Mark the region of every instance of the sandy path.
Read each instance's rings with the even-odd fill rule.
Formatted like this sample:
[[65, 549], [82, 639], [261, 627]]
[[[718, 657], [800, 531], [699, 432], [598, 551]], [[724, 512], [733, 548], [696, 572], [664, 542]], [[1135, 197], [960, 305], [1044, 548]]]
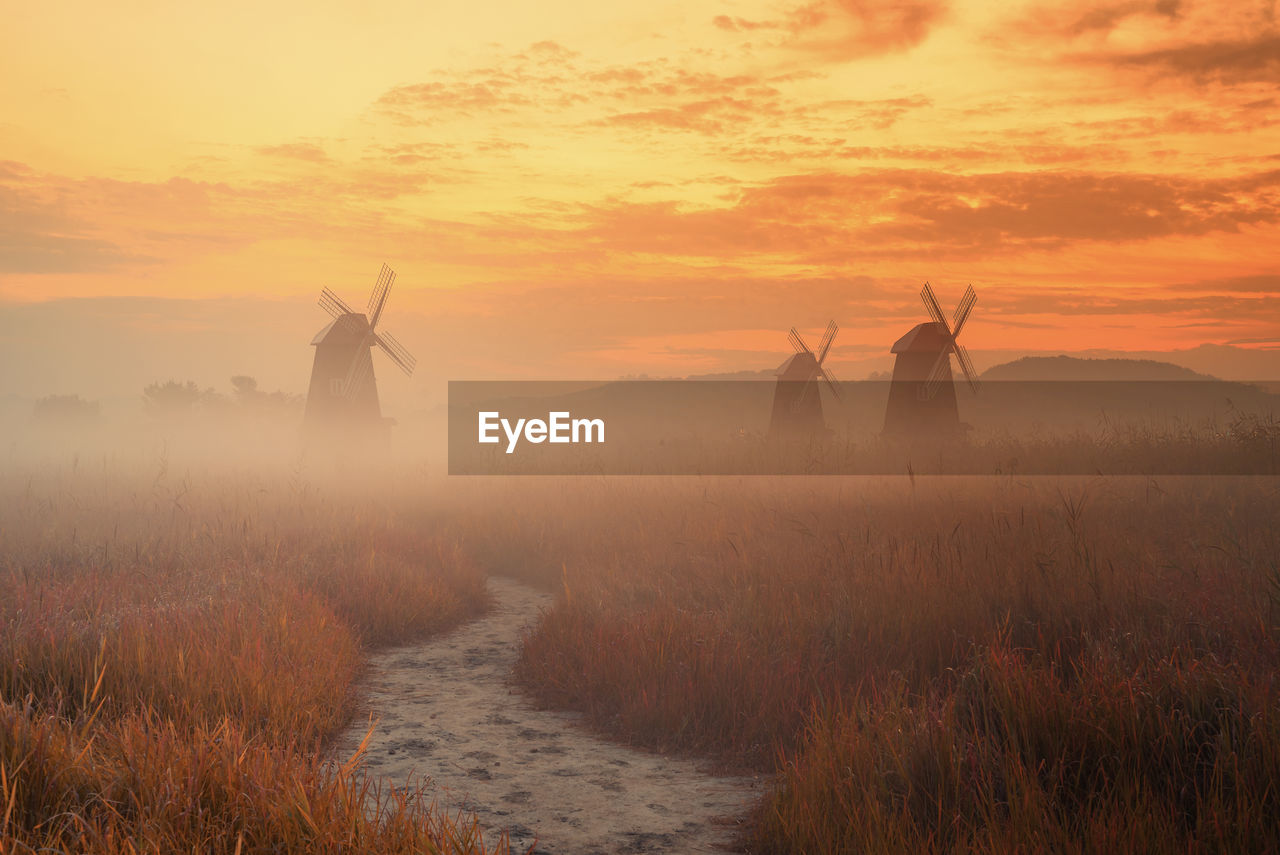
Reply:
[[[489, 614], [448, 634], [418, 645], [393, 649], [375, 656], [361, 689], [369, 714], [380, 721], [369, 744], [365, 762], [370, 770], [403, 785], [412, 772], [416, 780], [430, 779], [429, 791], [446, 809], [474, 811], [491, 843], [506, 828], [510, 834], [513, 852], [523, 852], [537, 840], [536, 852], [557, 855], [714, 852], [730, 841], [736, 824], [760, 789], [751, 778], [709, 777], [689, 761], [634, 751], [599, 739], [577, 725], [577, 714], [536, 710], [510, 685], [509, 676], [518, 652], [521, 627], [533, 621], [552, 598], [512, 580], [493, 577], [488, 582], [495, 602]], [[343, 736], [337, 748], [340, 757], [349, 757], [369, 729], [364, 717]]]

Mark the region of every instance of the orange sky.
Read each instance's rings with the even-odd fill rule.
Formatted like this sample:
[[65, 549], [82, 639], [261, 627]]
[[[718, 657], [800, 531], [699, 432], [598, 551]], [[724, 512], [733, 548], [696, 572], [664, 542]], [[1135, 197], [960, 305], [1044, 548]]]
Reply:
[[[400, 273], [386, 322], [408, 346], [452, 376], [588, 375], [763, 368], [786, 355], [785, 329], [794, 324], [816, 336], [830, 316], [843, 325], [833, 359], [880, 353], [923, 314], [916, 292], [930, 278], [948, 310], [969, 281], [980, 299], [964, 337], [971, 350], [1178, 349], [1206, 343], [1280, 345], [1280, 35], [1275, 2], [1106, 0], [1095, 3], [825, 0], [794, 2], [509, 3], [127, 2], [26, 4], [8, 10], [0, 34], [0, 302], [135, 296], [298, 298], [301, 327], [322, 326], [324, 313], [304, 305], [325, 284], [361, 306], [384, 259]], [[436, 354], [441, 335], [466, 329], [447, 352]]]

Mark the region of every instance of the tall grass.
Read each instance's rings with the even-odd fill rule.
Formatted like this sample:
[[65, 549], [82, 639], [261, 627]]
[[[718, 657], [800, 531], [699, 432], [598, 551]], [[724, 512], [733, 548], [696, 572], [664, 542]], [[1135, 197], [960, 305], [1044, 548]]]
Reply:
[[162, 465], [141, 475], [107, 465], [6, 472], [0, 483], [0, 827], [4, 851], [483, 851], [473, 820], [442, 815], [412, 789], [391, 789], [366, 776], [359, 764], [327, 760], [330, 737], [352, 717], [351, 689], [366, 649], [439, 631], [485, 608], [483, 570], [513, 574], [557, 592], [556, 603], [526, 636], [516, 678], [545, 704], [581, 709], [594, 727], [638, 746], [686, 752], [776, 776], [742, 842], [752, 852], [1082, 851], [1263, 851], [1280, 849], [1280, 533], [1275, 479], [1171, 478], [452, 480], [446, 500], [405, 479], [372, 489], [312, 486], [296, 474], [180, 477]]
[[561, 590], [555, 606], [527, 639], [517, 676], [547, 703], [580, 709], [602, 730], [640, 745], [705, 754], [730, 765], [777, 770], [779, 785], [758, 811], [750, 847], [763, 852], [1188, 849], [1251, 851], [1280, 846], [1276, 667], [1280, 664], [1280, 531], [1274, 526], [1279, 499], [1272, 479], [1011, 479], [987, 480], [702, 482], [696, 490], [655, 483], [564, 488], [551, 513], [526, 512], [496, 522], [509, 549], [535, 553], [534, 575]]
[[480, 852], [485, 849], [472, 818], [445, 816], [421, 801], [419, 790], [386, 788], [366, 775], [357, 761], [338, 765], [326, 759], [330, 740], [352, 718], [354, 685], [367, 647], [410, 640], [451, 626], [485, 608], [484, 576], [436, 528], [403, 518], [369, 491], [321, 490], [284, 477], [212, 474], [172, 479], [166, 468], [141, 478], [109, 463], [96, 470], [76, 466], [30, 472], [15, 469], [0, 480], [0, 794], [0, 851], [265, 851]]

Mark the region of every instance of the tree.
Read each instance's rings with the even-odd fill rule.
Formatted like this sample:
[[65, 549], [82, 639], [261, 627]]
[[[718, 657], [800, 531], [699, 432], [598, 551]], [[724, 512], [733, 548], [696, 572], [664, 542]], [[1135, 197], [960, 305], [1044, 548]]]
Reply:
[[258, 384], [255, 378], [245, 375], [231, 376], [234, 397], [242, 404], [248, 404], [258, 401], [264, 394], [258, 390]]
[[69, 395], [52, 395], [39, 399], [34, 405], [34, 417], [37, 422], [46, 426], [85, 426], [96, 422], [100, 415], [100, 402], [83, 400], [77, 393]]
[[245, 375], [238, 375], [231, 377], [234, 397], [239, 404], [246, 408], [279, 413], [300, 409], [305, 400], [302, 396], [292, 395], [282, 391], [267, 393], [259, 389], [255, 378]]
[[193, 380], [181, 383], [171, 379], [163, 383], [158, 382], [148, 385], [143, 393], [147, 409], [156, 415], [172, 416], [190, 413], [201, 400], [213, 394], [212, 389], [204, 394]]

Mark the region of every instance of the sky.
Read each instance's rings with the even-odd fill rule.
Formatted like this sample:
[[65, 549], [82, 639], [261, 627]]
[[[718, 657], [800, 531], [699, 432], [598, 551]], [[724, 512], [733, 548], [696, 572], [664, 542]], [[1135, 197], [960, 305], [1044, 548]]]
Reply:
[[971, 282], [980, 299], [961, 339], [981, 364], [983, 352], [1172, 351], [1222, 344], [1269, 354], [1280, 348], [1280, 30], [1275, 0], [1103, 0], [1089, 3], [825, 0], [617, 4], [561, 2], [148, 2], [12, 4], [0, 29], [0, 338], [0, 351], [57, 367], [40, 382], [130, 384], [169, 372], [255, 373], [301, 392], [309, 365], [308, 338], [329, 319], [313, 302], [324, 285], [362, 307], [383, 261], [399, 273], [383, 323], [419, 358], [425, 383], [442, 379], [664, 375], [775, 367], [786, 355], [789, 326], [816, 342], [829, 317], [841, 324], [831, 362], [863, 366], [925, 316], [917, 292], [928, 279], [948, 312]]

